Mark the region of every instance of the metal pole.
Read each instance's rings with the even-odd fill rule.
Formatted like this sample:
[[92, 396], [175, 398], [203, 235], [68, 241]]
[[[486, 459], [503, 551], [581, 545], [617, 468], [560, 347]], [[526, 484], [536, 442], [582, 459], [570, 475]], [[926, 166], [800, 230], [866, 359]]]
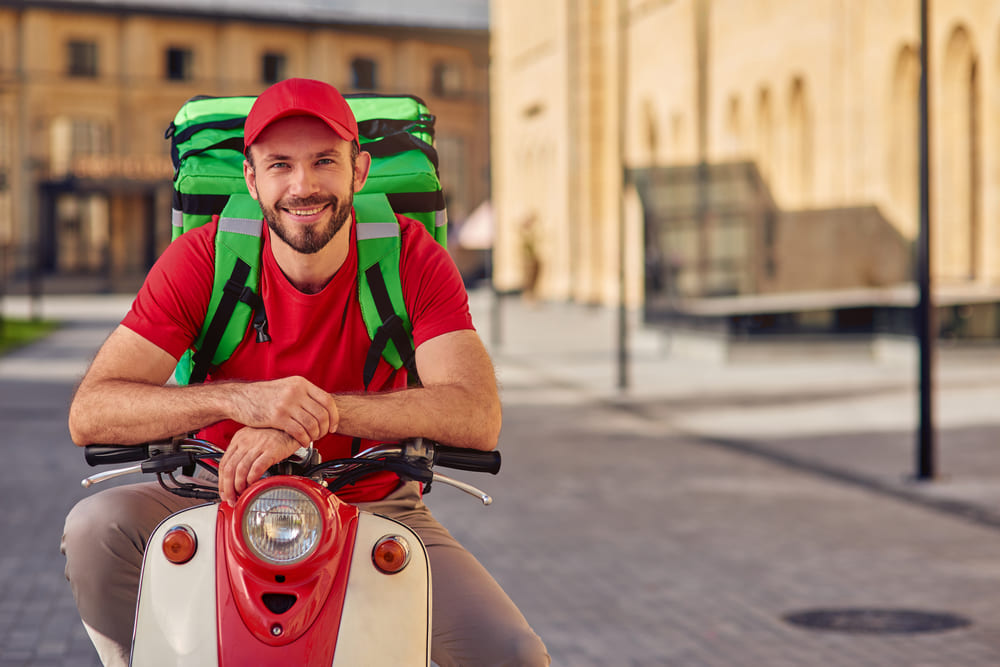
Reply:
[[708, 145], [709, 146], [708, 110], [709, 100], [709, 36], [710, 0], [698, 0], [695, 9], [696, 90], [697, 143], [696, 194], [695, 223], [697, 227], [697, 269], [698, 291], [701, 297], [707, 297], [711, 283], [711, 275], [713, 266], [711, 228], [712, 220]]
[[935, 437], [933, 421], [934, 365], [934, 349], [936, 338], [935, 321], [931, 290], [930, 247], [930, 172], [929, 113], [928, 0], [920, 0], [920, 57], [921, 69], [919, 95], [919, 147], [920, 215], [917, 251], [917, 273], [919, 292], [919, 299], [915, 316], [916, 331], [919, 342], [919, 426], [916, 479], [921, 480], [932, 480], [936, 475]]
[[618, 201], [618, 293], [617, 324], [617, 388], [624, 393], [630, 386], [628, 344], [628, 329], [626, 299], [626, 235], [625, 188], [626, 184], [625, 151], [627, 101], [626, 96], [627, 56], [628, 0], [619, 0], [617, 4], [618, 22], [617, 39], [618, 59], [618, 164], [621, 171], [620, 186]]
[[5, 328], [5, 301], [9, 268], [8, 261], [8, 243], [5, 239], [0, 245], [0, 339], [4, 338]]
[[19, 200], [18, 218], [20, 226], [18, 237], [22, 252], [27, 254], [25, 267], [27, 271], [28, 283], [30, 319], [36, 321], [42, 318], [41, 301], [42, 293], [40, 243], [41, 236], [37, 216], [38, 184], [36, 180], [38, 174], [31, 152], [31, 139], [33, 132], [30, 122], [29, 93], [29, 81], [26, 71], [26, 53], [27, 49], [25, 30], [23, 20], [19, 26], [17, 37], [18, 60], [17, 69], [17, 124], [16, 163], [21, 169], [17, 191]]

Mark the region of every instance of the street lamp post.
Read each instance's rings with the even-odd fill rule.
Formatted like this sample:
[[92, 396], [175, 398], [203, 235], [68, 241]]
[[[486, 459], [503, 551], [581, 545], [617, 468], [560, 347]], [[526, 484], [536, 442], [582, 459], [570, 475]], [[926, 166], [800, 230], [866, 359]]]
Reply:
[[919, 291], [919, 299], [915, 315], [916, 332], [919, 343], [919, 423], [916, 479], [921, 480], [931, 480], [936, 476], [935, 437], [933, 422], [934, 364], [934, 349], [936, 338], [936, 331], [931, 289], [930, 248], [930, 167], [929, 116], [928, 0], [920, 0], [920, 57], [921, 69], [919, 93], [919, 198], [920, 216], [917, 249], [917, 279]]
[[618, 200], [618, 286], [616, 327], [617, 331], [617, 387], [620, 392], [626, 392], [630, 385], [629, 369], [628, 338], [627, 298], [626, 244], [628, 237], [626, 231], [625, 189], [627, 184], [625, 164], [626, 115], [628, 107], [626, 78], [628, 71], [628, 4], [627, 0], [619, 0], [616, 4], [617, 23], [618, 133], [618, 162], [620, 173]]

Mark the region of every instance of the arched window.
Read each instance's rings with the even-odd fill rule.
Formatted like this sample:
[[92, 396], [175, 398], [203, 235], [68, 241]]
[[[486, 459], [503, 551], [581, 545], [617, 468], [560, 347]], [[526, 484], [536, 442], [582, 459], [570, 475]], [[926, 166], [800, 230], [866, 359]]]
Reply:
[[682, 162], [685, 156], [684, 147], [684, 137], [686, 130], [683, 113], [679, 112], [674, 112], [671, 116], [671, 145], [672, 153], [669, 157], [672, 163], [677, 163]]
[[734, 94], [729, 97], [726, 113], [726, 137], [728, 152], [733, 159], [742, 157], [745, 149], [744, 144], [744, 132], [741, 105], [739, 96]]
[[938, 248], [936, 272], [942, 279], [963, 281], [978, 278], [980, 271], [981, 234], [980, 205], [981, 189], [980, 185], [981, 161], [979, 152], [980, 122], [978, 71], [978, 58], [969, 31], [960, 25], [952, 33], [944, 53], [944, 64], [940, 95], [941, 103], [941, 142], [935, 144], [941, 146], [939, 190], [934, 193], [941, 201], [935, 205], [933, 220], [938, 241], [934, 245]]
[[789, 100], [789, 114], [787, 166], [788, 174], [787, 183], [789, 196], [800, 207], [806, 206], [811, 202], [813, 179], [812, 129], [813, 121], [804, 81], [800, 76], [792, 81]]
[[755, 147], [755, 151], [758, 167], [765, 182], [769, 181], [771, 177], [771, 172], [774, 162], [774, 137], [773, 118], [770, 91], [766, 88], [761, 88], [757, 97]]
[[917, 49], [906, 45], [898, 54], [894, 68], [887, 122], [888, 149], [887, 162], [889, 190], [894, 210], [899, 211], [898, 229], [909, 238], [916, 238], [919, 214], [919, 108], [920, 63]]
[[643, 103], [643, 115], [645, 135], [644, 139], [645, 147], [648, 152], [650, 166], [656, 166], [658, 157], [658, 148], [660, 141], [658, 125], [655, 106], [651, 100], [645, 99]]

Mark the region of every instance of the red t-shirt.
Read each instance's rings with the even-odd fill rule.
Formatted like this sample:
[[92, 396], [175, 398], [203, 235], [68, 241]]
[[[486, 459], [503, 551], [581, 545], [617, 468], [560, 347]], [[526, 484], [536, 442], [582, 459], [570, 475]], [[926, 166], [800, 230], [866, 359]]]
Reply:
[[[304, 294], [288, 282], [271, 253], [269, 234], [265, 228], [260, 285], [272, 341], [258, 344], [252, 328], [229, 359], [213, 370], [207, 381], [230, 379], [253, 381], [301, 375], [330, 393], [364, 392], [363, 367], [371, 342], [362, 317], [358, 297], [358, 258], [355, 238], [356, 228], [352, 222], [349, 257], [325, 288], [316, 294]], [[172, 243], [152, 268], [122, 324], [179, 359], [199, 335], [211, 295], [214, 270], [214, 238], [217, 226], [214, 222], [186, 233]], [[420, 223], [400, 216], [402, 240], [400, 275], [404, 300], [412, 325], [415, 346], [451, 331], [473, 329], [466, 292], [459, 274], [447, 251], [434, 241]], [[350, 502], [382, 499], [399, 483], [394, 474], [382, 473], [368, 477], [338, 494]], [[382, 358], [368, 390], [374, 392], [406, 387], [406, 370], [396, 371]], [[352, 437], [333, 433], [314, 443], [325, 460], [350, 456]], [[229, 420], [205, 427], [200, 436], [224, 448], [241, 425]]]

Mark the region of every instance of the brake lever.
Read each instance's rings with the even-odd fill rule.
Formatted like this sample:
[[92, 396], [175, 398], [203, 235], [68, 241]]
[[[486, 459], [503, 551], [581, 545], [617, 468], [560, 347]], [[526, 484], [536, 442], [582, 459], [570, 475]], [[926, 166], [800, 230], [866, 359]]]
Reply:
[[484, 506], [488, 506], [493, 503], [493, 498], [481, 490], [469, 484], [450, 477], [437, 472], [433, 472], [433, 481], [451, 486], [476, 497], [481, 501]]
[[119, 477], [139, 472], [142, 472], [142, 463], [137, 464], [124, 468], [100, 472], [81, 480], [81, 487], [88, 488], [95, 484]]

